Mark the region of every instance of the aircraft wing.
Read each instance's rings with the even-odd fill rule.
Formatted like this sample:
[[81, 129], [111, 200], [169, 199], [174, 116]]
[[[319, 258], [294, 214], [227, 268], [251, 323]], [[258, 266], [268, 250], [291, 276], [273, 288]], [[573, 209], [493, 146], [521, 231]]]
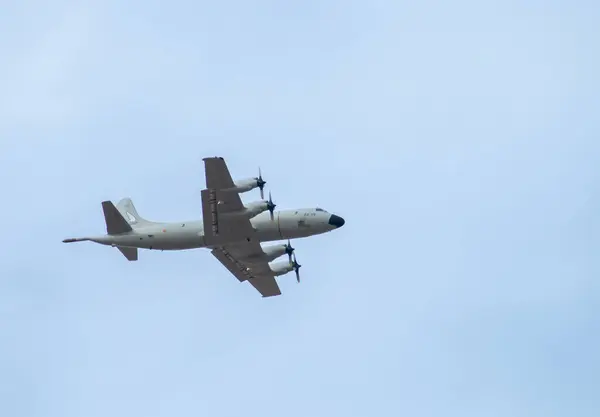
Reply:
[[202, 203], [204, 230], [206, 243], [210, 245], [221, 243], [244, 240], [252, 236], [254, 232], [250, 220], [244, 217], [225, 216], [229, 213], [242, 210], [244, 206], [238, 193], [234, 191], [224, 191], [235, 187], [232, 177], [223, 158], [219, 157], [203, 158], [205, 165], [206, 189], [202, 191]]
[[226, 189], [235, 187], [234, 183], [224, 159], [221, 157], [208, 157], [202, 159], [205, 163], [205, 168], [206, 188], [213, 189]]
[[[249, 256], [256, 256], [264, 254], [259, 243], [255, 241], [233, 244], [229, 244], [215, 248], [211, 252], [240, 282], [247, 281], [264, 297], [268, 297], [281, 295], [281, 292], [273, 273], [266, 261], [249, 264], [245, 264], [242, 260]], [[248, 270], [249, 267], [253, 269]]]

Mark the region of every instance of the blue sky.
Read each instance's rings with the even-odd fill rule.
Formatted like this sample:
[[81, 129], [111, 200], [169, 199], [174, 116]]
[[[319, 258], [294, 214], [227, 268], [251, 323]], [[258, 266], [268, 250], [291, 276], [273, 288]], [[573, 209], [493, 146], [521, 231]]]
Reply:
[[[0, 181], [3, 189], [0, 292], [0, 415], [15, 416], [335, 416], [596, 416], [600, 403], [600, 266], [596, 255], [600, 240], [599, 156], [600, 58], [598, 51], [600, 7], [593, 1], [401, 1], [207, 2], [25, 1], [3, 3], [0, 24]], [[207, 251], [141, 253], [138, 263], [128, 263], [116, 250], [91, 244], [62, 245], [62, 238], [104, 231], [100, 201], [131, 196], [142, 216], [158, 221], [201, 218], [200, 190], [204, 187], [202, 156], [225, 156], [235, 177], [254, 176], [260, 164], [279, 208], [320, 206], [345, 217], [346, 225], [337, 232], [294, 242], [304, 278], [300, 286], [291, 275], [279, 279], [284, 296], [266, 300], [228, 274]]]

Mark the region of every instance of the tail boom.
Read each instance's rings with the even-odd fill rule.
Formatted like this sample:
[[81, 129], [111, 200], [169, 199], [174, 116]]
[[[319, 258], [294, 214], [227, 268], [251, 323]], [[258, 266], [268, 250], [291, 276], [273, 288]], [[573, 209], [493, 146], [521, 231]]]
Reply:
[[61, 242], [66, 243], [71, 243], [76, 242], [89, 241], [92, 239], [88, 238], [67, 238], [69, 239], [65, 239]]

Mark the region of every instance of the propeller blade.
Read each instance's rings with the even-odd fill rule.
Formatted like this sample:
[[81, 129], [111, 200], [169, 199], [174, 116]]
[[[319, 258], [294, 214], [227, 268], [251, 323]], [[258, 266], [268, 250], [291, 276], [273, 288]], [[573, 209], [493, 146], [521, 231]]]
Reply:
[[269, 192], [269, 200], [267, 203], [267, 207], [270, 212], [270, 215], [271, 221], [274, 221], [274, 210], [276, 206], [277, 205], [273, 203], [271, 195], [271, 192]]
[[264, 200], [264, 187], [266, 183], [266, 181], [264, 181], [262, 177], [261, 169], [259, 166], [259, 175], [257, 179], [257, 185], [260, 190], [261, 199]]
[[292, 253], [294, 253], [295, 248], [292, 247], [291, 244], [290, 240], [288, 238], [288, 242], [286, 246], [286, 252], [288, 255], [290, 264], [292, 261]]
[[300, 283], [300, 279], [299, 270], [301, 266], [301, 265], [297, 263], [296, 257], [294, 253], [293, 255], [293, 261], [292, 265], [294, 269], [296, 274], [297, 282]]

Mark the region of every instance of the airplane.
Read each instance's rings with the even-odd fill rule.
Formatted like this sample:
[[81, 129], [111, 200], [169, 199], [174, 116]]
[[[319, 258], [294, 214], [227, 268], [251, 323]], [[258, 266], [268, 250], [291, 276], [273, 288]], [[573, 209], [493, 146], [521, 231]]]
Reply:
[[[118, 248], [128, 261], [138, 261], [138, 249], [159, 250], [183, 250], [201, 248], [208, 248], [216, 259], [222, 264], [241, 282], [247, 281], [264, 297], [282, 295], [275, 277], [295, 271], [297, 282], [300, 282], [299, 270], [301, 266], [297, 261], [290, 240], [326, 233], [342, 227], [345, 223], [344, 219], [321, 208], [302, 208], [276, 211], [269, 191], [269, 200], [264, 200], [264, 181], [259, 167], [259, 176], [234, 182], [225, 161], [222, 157], [203, 158], [205, 166], [206, 189], [201, 191], [202, 207], [202, 220], [175, 222], [159, 222], [149, 221], [140, 216], [130, 198], [122, 198], [116, 206], [110, 201], [102, 201], [107, 235], [64, 239], [63, 243], [89, 241]], [[261, 199], [244, 205], [239, 195], [259, 187]], [[288, 243], [262, 247], [260, 243], [286, 239]], [[271, 263], [276, 259], [287, 254], [288, 261]]]

